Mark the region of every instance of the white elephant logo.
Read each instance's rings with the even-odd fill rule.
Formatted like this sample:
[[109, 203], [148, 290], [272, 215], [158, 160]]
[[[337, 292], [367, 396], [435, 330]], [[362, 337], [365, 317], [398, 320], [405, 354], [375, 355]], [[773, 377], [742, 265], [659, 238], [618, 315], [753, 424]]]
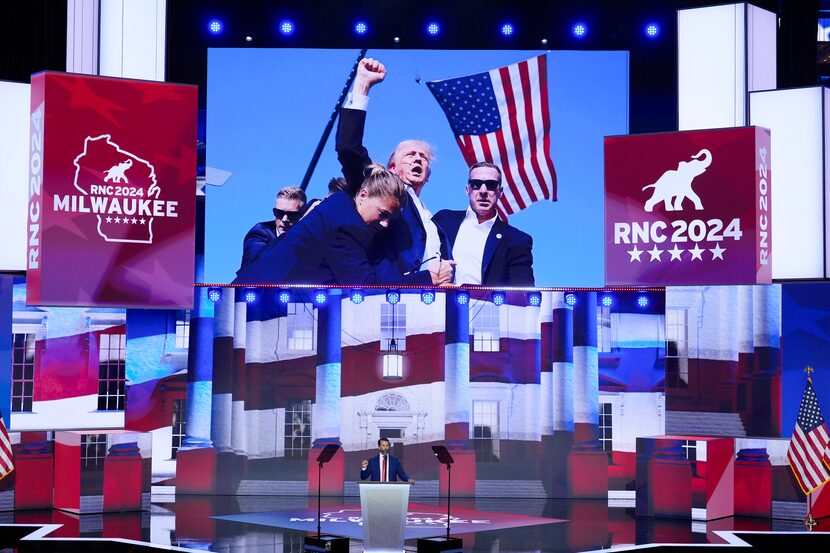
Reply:
[[115, 183], [121, 183], [123, 179], [128, 185], [129, 181], [125, 173], [128, 169], [132, 167], [133, 163], [132, 159], [126, 159], [126, 160], [104, 171], [105, 177], [103, 182], [107, 182], [111, 180]]
[[653, 194], [645, 203], [645, 211], [652, 212], [655, 205], [661, 202], [664, 203], [666, 211], [681, 211], [683, 201], [688, 198], [693, 202], [696, 210], [704, 210], [700, 197], [692, 190], [692, 181], [707, 170], [712, 161], [711, 152], [707, 149], [702, 149], [688, 161], [680, 161], [677, 168], [668, 170], [654, 183], [646, 186], [641, 189], [655, 188]]

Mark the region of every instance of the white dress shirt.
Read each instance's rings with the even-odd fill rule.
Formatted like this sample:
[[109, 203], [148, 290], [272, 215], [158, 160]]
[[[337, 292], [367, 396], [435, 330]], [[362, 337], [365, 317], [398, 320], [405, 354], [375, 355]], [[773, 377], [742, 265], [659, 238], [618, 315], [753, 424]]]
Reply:
[[468, 206], [464, 219], [459, 228], [453, 247], [453, 258], [456, 262], [455, 284], [481, 285], [482, 281], [482, 266], [485, 243], [496, 220], [496, 216], [481, 223], [478, 222], [477, 215]]

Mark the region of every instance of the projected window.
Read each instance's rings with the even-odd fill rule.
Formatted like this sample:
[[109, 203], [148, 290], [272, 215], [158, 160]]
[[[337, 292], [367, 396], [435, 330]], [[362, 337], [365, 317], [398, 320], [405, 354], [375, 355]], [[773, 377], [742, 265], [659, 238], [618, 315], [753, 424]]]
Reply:
[[12, 395], [11, 412], [32, 412], [34, 378], [34, 366], [36, 337], [35, 333], [27, 334], [13, 334], [12, 357]]
[[314, 332], [315, 324], [313, 312], [313, 305], [309, 303], [289, 303], [287, 306], [287, 349], [305, 351], [313, 350], [314, 342]]
[[666, 385], [670, 388], [688, 388], [688, 312], [684, 309], [666, 309]]
[[470, 324], [473, 336], [473, 350], [480, 352], [496, 352], [500, 351], [500, 338], [501, 336], [499, 307], [489, 302], [479, 302], [481, 304], [470, 310], [471, 318]]
[[99, 339], [99, 365], [98, 388], [98, 410], [105, 411], [124, 410], [125, 386], [126, 334], [100, 334]]
[[406, 305], [400, 303], [394, 304], [383, 303], [381, 307], [380, 347], [382, 351], [404, 351], [406, 348]]
[[103, 468], [104, 461], [107, 453], [107, 443], [105, 434], [82, 434], [80, 447], [81, 449], [81, 466], [86, 467]]
[[185, 437], [186, 419], [186, 399], [174, 399], [173, 404], [172, 431], [172, 451], [171, 458], [176, 459], [178, 449], [181, 447]]
[[473, 440], [477, 461], [488, 462], [498, 462], [500, 458], [499, 437], [499, 401], [493, 401], [475, 400], [473, 404]]
[[190, 323], [190, 310], [181, 310], [176, 312], [175, 331], [175, 347], [178, 349], [186, 349], [189, 345]]
[[599, 430], [599, 438], [602, 449], [608, 452], [610, 457], [613, 448], [612, 439], [613, 435], [612, 426], [612, 403], [599, 403], [599, 410], [598, 420]]
[[291, 458], [304, 459], [308, 457], [308, 452], [311, 446], [311, 400], [289, 400], [285, 408], [284, 444], [285, 458]]
[[697, 467], [696, 458], [697, 444], [695, 440], [684, 440], [682, 443], [682, 447], [685, 457], [690, 461], [692, 470], [692, 475], [697, 477]]

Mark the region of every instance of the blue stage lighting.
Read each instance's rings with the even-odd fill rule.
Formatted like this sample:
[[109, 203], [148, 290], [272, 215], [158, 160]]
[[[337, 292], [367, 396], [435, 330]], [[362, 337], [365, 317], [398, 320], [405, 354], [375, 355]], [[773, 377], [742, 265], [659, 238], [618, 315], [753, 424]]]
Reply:
[[248, 303], [253, 303], [256, 301], [257, 297], [256, 291], [252, 289], [247, 289], [245, 292], [245, 301]]
[[514, 31], [514, 27], [512, 23], [504, 23], [501, 27], [500, 31], [503, 36], [508, 37], [513, 35]]
[[570, 306], [574, 306], [577, 302], [577, 298], [576, 294], [572, 293], [567, 293], [565, 296], [565, 303]]
[[223, 24], [221, 20], [216, 19], [212, 19], [208, 24], [208, 31], [212, 34], [217, 35], [221, 33], [223, 29]]
[[278, 294], [278, 301], [282, 304], [286, 304], [290, 302], [291, 300], [291, 295], [289, 291], [287, 290], [281, 290]]
[[580, 39], [584, 38], [588, 32], [588, 27], [586, 23], [582, 22], [576, 22], [571, 28], [571, 32], [574, 37]]
[[295, 27], [293, 21], [285, 19], [281, 21], [278, 26], [279, 32], [283, 35], [287, 36], [293, 34]]
[[542, 301], [542, 297], [541, 292], [536, 291], [532, 292], [529, 292], [527, 296], [528, 305], [536, 307], [536, 306], [540, 306]]
[[638, 296], [637, 303], [640, 307], [644, 308], [648, 307], [649, 303], [649, 299], [647, 295]]
[[644, 33], [647, 38], [653, 39], [658, 37], [660, 33], [660, 27], [658, 23], [654, 22], [649, 22], [644, 27]]
[[386, 299], [389, 304], [395, 304], [399, 303], [400, 299], [400, 292], [396, 290], [388, 290], [386, 294]]
[[465, 305], [469, 303], [470, 296], [468, 291], [463, 290], [459, 290], [456, 294], [456, 300], [459, 305]]
[[360, 22], [355, 23], [354, 30], [355, 33], [359, 35], [363, 35], [367, 33], [368, 29], [368, 25], [364, 22], [362, 21], [358, 21]]
[[497, 306], [500, 306], [504, 304], [506, 300], [506, 294], [501, 291], [497, 291], [492, 293], [491, 299], [492, 303]]
[[613, 301], [613, 297], [610, 295], [604, 295], [601, 300], [602, 305], [606, 307], [610, 307], [612, 305]]
[[364, 295], [362, 291], [360, 290], [352, 290], [350, 298], [353, 304], [361, 304], [364, 300]]
[[213, 303], [220, 301], [221, 299], [222, 294], [222, 290], [218, 288], [209, 288], [208, 291], [208, 297]]
[[426, 30], [427, 34], [434, 37], [440, 34], [440, 25], [436, 22], [431, 22], [427, 25]]
[[325, 291], [321, 290], [315, 293], [314, 300], [318, 305], [322, 305], [326, 303], [327, 299], [327, 294]]
[[429, 305], [433, 304], [435, 300], [435, 293], [430, 290], [424, 290], [421, 294], [421, 300], [423, 304]]

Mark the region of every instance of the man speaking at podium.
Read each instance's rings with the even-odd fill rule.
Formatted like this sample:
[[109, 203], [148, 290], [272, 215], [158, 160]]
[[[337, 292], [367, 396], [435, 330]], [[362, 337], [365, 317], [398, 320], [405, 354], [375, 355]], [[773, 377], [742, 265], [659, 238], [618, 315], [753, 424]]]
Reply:
[[402, 481], [411, 484], [415, 483], [405, 472], [399, 460], [395, 457], [389, 454], [390, 442], [387, 438], [382, 437], [377, 441], [379, 453], [375, 456], [368, 460], [363, 460], [361, 464], [361, 471], [360, 476], [361, 480], [365, 480], [369, 478], [373, 481], [387, 482]]

